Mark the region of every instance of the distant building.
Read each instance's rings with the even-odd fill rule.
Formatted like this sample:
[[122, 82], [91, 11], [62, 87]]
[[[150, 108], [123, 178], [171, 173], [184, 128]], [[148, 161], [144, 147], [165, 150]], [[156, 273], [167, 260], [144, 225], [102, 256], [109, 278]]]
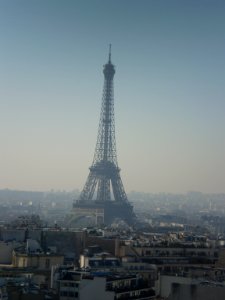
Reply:
[[14, 250], [13, 255], [13, 267], [18, 268], [35, 268], [41, 270], [51, 270], [51, 267], [59, 264], [63, 264], [64, 258], [64, 256], [60, 255], [52, 254], [38, 253], [32, 254], [24, 253], [20, 253]]
[[190, 277], [170, 276], [162, 276], [160, 279], [160, 295], [162, 299], [175, 300], [190, 300], [197, 299], [202, 300], [202, 299], [206, 300], [210, 300], [214, 299], [219, 300], [225, 300], [225, 285], [221, 283], [202, 279], [195, 279]]

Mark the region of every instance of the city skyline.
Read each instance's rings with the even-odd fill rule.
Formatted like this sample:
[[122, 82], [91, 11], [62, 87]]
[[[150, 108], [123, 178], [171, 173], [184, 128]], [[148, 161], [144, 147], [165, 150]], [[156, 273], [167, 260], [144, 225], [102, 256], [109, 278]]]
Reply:
[[224, 128], [225, 62], [224, 52], [225, 48], [225, 2], [220, 0], [180, 1], [116, 1], [112, 2], [100, 0], [88, 1], [31, 1], [23, 0], [19, 2], [0, 1], [0, 25], [2, 50], [0, 57], [1, 96], [1, 122], [0, 189], [6, 188], [23, 190], [82, 189], [92, 162], [97, 135], [103, 86], [103, 65], [107, 62], [108, 52], [108, 45], [112, 43], [112, 63], [116, 66], [115, 83], [115, 114], [118, 161], [126, 191], [185, 193], [191, 189], [207, 193], [225, 192], [225, 162], [224, 158], [225, 148]]

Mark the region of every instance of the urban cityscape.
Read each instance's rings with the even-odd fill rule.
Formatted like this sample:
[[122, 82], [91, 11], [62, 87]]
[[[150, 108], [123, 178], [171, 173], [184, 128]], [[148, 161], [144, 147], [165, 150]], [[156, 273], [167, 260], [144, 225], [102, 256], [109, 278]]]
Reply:
[[68, 0], [22, 1], [0, 1], [0, 18], [2, 25], [3, 54], [0, 60], [2, 65], [1, 118], [2, 151], [0, 163], [2, 172], [0, 186], [0, 300], [76, 300], [113, 300], [117, 299], [164, 300], [225, 300], [225, 165], [224, 112], [225, 39], [225, 2], [205, 0], [136, 1]]

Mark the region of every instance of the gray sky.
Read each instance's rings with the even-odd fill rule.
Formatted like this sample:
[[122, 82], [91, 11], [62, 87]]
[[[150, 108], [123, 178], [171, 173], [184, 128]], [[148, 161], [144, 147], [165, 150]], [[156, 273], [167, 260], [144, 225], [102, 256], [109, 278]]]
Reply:
[[93, 158], [99, 120], [103, 83], [102, 66], [107, 61], [108, 44], [112, 42], [112, 62], [116, 65], [115, 84], [115, 113], [118, 162], [121, 169], [121, 175], [126, 191], [163, 192], [185, 192], [191, 190], [206, 192], [225, 192], [225, 136], [224, 132], [225, 124], [225, 2], [217, 0], [176, 0], [165, 1], [141, 0], [114, 0], [78, 0], [43, 0], [35, 1], [27, 0], [9, 1], [0, 0], [0, 105], [0, 134], [1, 138], [0, 157], [0, 188], [8, 188], [30, 190], [68, 189], [83, 188]]

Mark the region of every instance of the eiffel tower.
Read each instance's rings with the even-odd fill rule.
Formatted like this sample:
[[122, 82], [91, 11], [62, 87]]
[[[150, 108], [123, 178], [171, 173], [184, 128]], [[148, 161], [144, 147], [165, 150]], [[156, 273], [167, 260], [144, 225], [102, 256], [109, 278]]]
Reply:
[[113, 80], [115, 72], [115, 68], [111, 61], [111, 46], [110, 44], [108, 61], [104, 66], [103, 70], [104, 78], [104, 82], [102, 102], [99, 126], [96, 146], [93, 160], [88, 177], [78, 200], [73, 203], [73, 211], [78, 213], [78, 215], [94, 214], [97, 224], [110, 224], [117, 218], [121, 219], [129, 225], [133, 225], [136, 221], [136, 217], [133, 211], [133, 206], [129, 203], [120, 175], [120, 169], [118, 166], [116, 148], [115, 132], [114, 109], [113, 84]]

